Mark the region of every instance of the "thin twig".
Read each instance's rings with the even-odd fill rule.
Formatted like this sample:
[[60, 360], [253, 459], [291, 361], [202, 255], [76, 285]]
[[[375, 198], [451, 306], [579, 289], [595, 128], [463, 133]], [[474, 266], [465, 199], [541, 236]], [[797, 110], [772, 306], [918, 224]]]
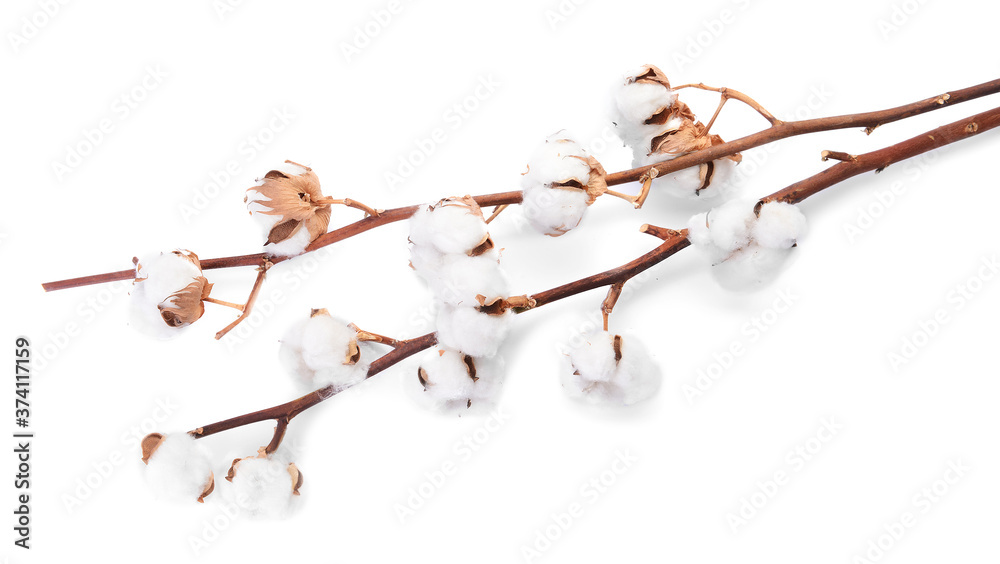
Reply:
[[267, 272], [273, 264], [265, 257], [258, 269], [258, 273], [246, 303], [242, 308], [240, 316], [215, 335], [215, 339], [219, 340], [249, 316], [262, 286]]
[[720, 102], [713, 117], [706, 126], [706, 134], [717, 117], [723, 106], [728, 99], [734, 99], [744, 103], [756, 111], [763, 117], [773, 126], [783, 122], [775, 117], [761, 105], [752, 98], [745, 94], [736, 90], [725, 87], [709, 87], [702, 83], [696, 84], [687, 84], [673, 88], [673, 90], [677, 90], [685, 88], [695, 88], [710, 91], [718, 92], [720, 95]]

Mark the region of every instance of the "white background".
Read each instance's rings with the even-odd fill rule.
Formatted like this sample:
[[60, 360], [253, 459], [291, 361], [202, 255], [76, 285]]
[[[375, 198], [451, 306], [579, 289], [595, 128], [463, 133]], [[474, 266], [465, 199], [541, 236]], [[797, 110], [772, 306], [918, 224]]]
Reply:
[[[502, 352], [509, 365], [500, 429], [488, 433], [484, 419], [439, 417], [416, 408], [400, 387], [416, 370], [412, 359], [299, 417], [288, 432], [306, 479], [300, 512], [281, 522], [228, 519], [216, 503], [177, 506], [153, 500], [145, 485], [133, 436], [149, 430], [183, 431], [299, 396], [277, 361], [277, 341], [288, 324], [320, 306], [373, 331], [405, 337], [426, 333], [429, 296], [406, 266], [405, 225], [390, 226], [335, 246], [321, 260], [300, 258], [274, 267], [263, 293], [261, 315], [223, 343], [211, 338], [234, 314], [216, 306], [175, 342], [152, 342], [127, 327], [123, 284], [43, 293], [40, 282], [127, 268], [134, 255], [186, 246], [206, 258], [259, 251], [260, 235], [242, 208], [243, 189], [286, 157], [313, 166], [328, 194], [387, 208], [455, 195], [515, 190], [528, 155], [544, 135], [569, 127], [611, 171], [629, 168], [629, 153], [608, 139], [608, 93], [624, 74], [644, 63], [659, 64], [675, 84], [697, 81], [744, 90], [786, 120], [882, 109], [997, 78], [995, 39], [983, 31], [1000, 13], [991, 3], [892, 0], [814, 4], [788, 1], [644, 2], [407, 2], [384, 24], [370, 23], [388, 3], [244, 2], [225, 12], [223, 2], [70, 2], [45, 18], [42, 1], [18, 0], [3, 4], [3, 89], [3, 342], [29, 335], [38, 364], [32, 387], [32, 550], [13, 548], [13, 439], [1, 460], [3, 550], [11, 562], [53, 562], [79, 557], [171, 562], [195, 559], [191, 539], [210, 539], [199, 560], [526, 562], [525, 546], [542, 553], [529, 561], [853, 562], [909, 511], [916, 522], [871, 561], [928, 562], [996, 559], [1000, 460], [997, 448], [997, 282], [980, 278], [980, 265], [997, 253], [996, 133], [991, 132], [932, 156], [851, 180], [802, 204], [811, 226], [794, 263], [772, 286], [737, 296], [717, 288], [697, 251], [688, 249], [655, 268], [616, 308], [611, 329], [634, 335], [654, 350], [665, 377], [659, 396], [629, 411], [596, 411], [565, 399], [558, 384], [559, 348], [592, 323], [605, 293], [596, 290], [521, 316]], [[518, 293], [538, 291], [626, 262], [658, 243], [636, 230], [644, 222], [681, 228], [695, 208], [654, 192], [643, 211], [602, 197], [575, 232], [558, 240], [536, 236], [509, 210], [491, 228]], [[744, 154], [744, 193], [761, 196], [823, 169], [821, 149], [865, 152], [992, 107], [992, 97], [882, 127], [869, 137], [856, 129], [797, 138]], [[207, 438], [220, 482], [232, 458], [251, 454], [270, 439], [270, 422]], [[391, 188], [384, 177], [438, 127], [447, 135], [401, 184]], [[252, 283], [252, 268], [208, 272], [218, 298], [241, 302]], [[896, 371], [888, 359], [940, 309], [949, 319]], [[683, 392], [737, 341], [747, 350], [693, 401]], [[734, 102], [715, 127], [728, 140], [767, 125]], [[397, 517], [409, 497], [449, 460], [457, 469], [409, 518]], [[705, 120], [718, 100], [712, 94], [684, 91], [683, 96]], [[735, 533], [727, 515], [739, 513], [745, 498], [761, 507]], [[70, 172], [53, 170], [78, 145], [88, 153]], [[583, 509], [563, 530], [551, 520], [575, 503]], [[13, 378], [7, 380], [5, 426], [13, 431]], [[970, 283], [981, 290], [959, 309], [955, 289]], [[88, 151], [86, 135], [104, 120], [112, 126]], [[609, 473], [619, 452], [636, 459], [620, 474]], [[334, 210], [335, 226], [360, 218], [354, 210]], [[863, 209], [880, 216], [850, 237]], [[596, 497], [586, 483], [602, 477], [613, 484]], [[795, 297], [783, 314], [771, 309], [784, 291]], [[450, 108], [463, 102], [477, 108], [458, 120]], [[756, 318], [767, 321], [759, 338], [744, 328]], [[478, 448], [467, 460], [460, 447], [467, 438]], [[771, 489], [775, 472], [786, 472], [788, 482]], [[270, 120], [276, 111], [293, 115], [286, 124]], [[949, 462], [969, 468], [957, 481]], [[832, 437], [821, 430], [831, 419], [839, 429]], [[248, 137], [268, 142], [248, 151]], [[238, 173], [219, 176], [232, 160]], [[814, 449], [806, 462], [794, 449]]]

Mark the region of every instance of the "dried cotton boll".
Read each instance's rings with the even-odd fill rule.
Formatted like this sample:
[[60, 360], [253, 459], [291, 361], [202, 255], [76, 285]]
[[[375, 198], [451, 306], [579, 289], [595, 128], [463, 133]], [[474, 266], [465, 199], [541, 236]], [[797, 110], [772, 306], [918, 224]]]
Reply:
[[426, 355], [417, 371], [416, 378], [408, 379], [407, 387], [412, 396], [421, 404], [433, 410], [449, 413], [481, 412], [490, 410], [495, 406], [503, 385], [503, 360], [498, 356], [491, 358], [474, 357], [455, 351], [442, 349]]
[[665, 74], [655, 66], [647, 65], [634, 74], [627, 77], [623, 84], [614, 93], [613, 122], [616, 126], [618, 133], [626, 144], [631, 146], [641, 144], [641, 140], [657, 133], [657, 126], [664, 123], [669, 112], [677, 100], [677, 93], [672, 90]]
[[308, 244], [326, 232], [330, 221], [332, 199], [322, 194], [318, 177], [310, 168], [287, 160], [284, 165], [268, 172], [258, 185], [247, 190], [244, 200], [250, 214], [262, 227], [266, 235], [264, 252], [273, 256], [294, 256], [302, 253]]
[[357, 331], [344, 322], [331, 316], [326, 309], [313, 310], [309, 318], [301, 320], [293, 325], [282, 338], [278, 356], [286, 370], [305, 386], [310, 388], [329, 385], [341, 390], [363, 381], [366, 377], [371, 360], [376, 355], [368, 343], [359, 343]]
[[433, 205], [420, 206], [410, 220], [410, 229], [409, 240], [416, 246], [429, 246], [444, 254], [454, 253], [472, 255], [482, 254], [492, 248], [485, 219], [480, 208], [470, 196], [460, 198], [446, 198]]
[[153, 433], [144, 437], [141, 444], [143, 461], [146, 465], [145, 476], [148, 483], [158, 497], [173, 500], [202, 502], [214, 489], [214, 477], [207, 453], [203, 447], [197, 444], [194, 438], [186, 433], [169, 434], [165, 436], [158, 433]]
[[708, 212], [692, 217], [688, 225], [688, 237], [692, 244], [706, 251], [713, 265], [712, 274], [722, 287], [732, 290], [749, 290], [758, 288], [773, 280], [782, 270], [791, 254], [791, 249], [805, 232], [806, 220], [796, 206], [781, 202], [770, 202], [761, 206], [759, 218], [754, 212], [754, 203], [749, 201], [731, 201]]
[[564, 132], [560, 131], [546, 139], [532, 154], [521, 182], [523, 193], [522, 209], [534, 229], [548, 236], [559, 236], [576, 227], [580, 222], [588, 206], [607, 191], [606, 172], [600, 163]]
[[274, 519], [286, 517], [295, 508], [296, 500], [303, 482], [303, 476], [295, 464], [289, 462], [279, 455], [266, 455], [262, 449], [257, 456], [234, 460], [226, 479], [232, 483], [232, 496], [237, 502], [241, 510], [252, 517]]
[[661, 385], [661, 372], [644, 347], [633, 337], [626, 338], [600, 330], [591, 334], [580, 346], [571, 350], [568, 356], [568, 366], [563, 370], [561, 379], [564, 390], [572, 398], [599, 405], [631, 405], [654, 395]]
[[480, 309], [489, 310], [484, 307], [454, 306], [442, 303], [438, 310], [436, 324], [438, 342], [443, 346], [477, 357], [493, 357], [509, 332], [514, 313], [509, 310], [499, 313], [488, 313]]
[[186, 250], [178, 250], [168, 253], [164, 253], [139, 260], [136, 265], [136, 276], [130, 293], [129, 324], [142, 333], [158, 339], [168, 339], [177, 336], [181, 330], [199, 319], [204, 312], [203, 300], [210, 295], [212, 286], [202, 274], [200, 263], [196, 254]]

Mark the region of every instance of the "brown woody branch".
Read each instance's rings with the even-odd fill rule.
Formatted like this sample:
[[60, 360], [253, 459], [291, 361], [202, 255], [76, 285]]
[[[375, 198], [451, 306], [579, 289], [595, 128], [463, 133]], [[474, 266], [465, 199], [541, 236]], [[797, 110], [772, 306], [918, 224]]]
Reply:
[[[763, 131], [668, 161], [648, 165], [607, 175], [606, 180], [609, 186], [643, 180], [654, 167], [662, 175], [731, 155], [789, 137], [811, 133], [863, 126], [869, 133], [881, 125], [992, 94], [1000, 92], [1000, 79], [963, 89], [954, 91], [899, 107], [881, 111], [788, 122], [778, 122]], [[417, 205], [377, 212], [377, 216], [369, 217], [327, 233], [318, 238], [307, 247], [306, 252], [318, 249], [383, 225], [407, 219], [416, 211]], [[134, 269], [120, 271], [41, 284], [45, 291], [51, 291], [134, 278]], [[265, 257], [264, 253], [201, 260], [203, 270], [256, 265]], [[521, 203], [521, 192], [515, 191], [478, 196], [474, 198], [481, 207]], [[289, 257], [272, 257], [272, 263], [282, 262]]]
[[[883, 149], [859, 155], [854, 160], [841, 162], [817, 174], [762, 198], [756, 206], [772, 201], [799, 202], [825, 189], [864, 172], [883, 169], [888, 166], [942, 146], [971, 137], [1000, 126], [1000, 108], [996, 108], [941, 127]], [[663, 238], [664, 242], [651, 251], [626, 264], [564, 285], [531, 295], [534, 304], [519, 311], [525, 311], [599, 287], [622, 285], [631, 278], [663, 261], [690, 245], [686, 229], [678, 231], [644, 225], [643, 231]], [[288, 422], [299, 413], [335, 395], [333, 387], [325, 387], [290, 402], [202, 427], [190, 432], [196, 439], [252, 423], [273, 419], [279, 423], [269, 447], [277, 448]], [[412, 339], [398, 342], [397, 348], [371, 363], [367, 377], [371, 377], [416, 353], [436, 344], [436, 335], [431, 333]]]

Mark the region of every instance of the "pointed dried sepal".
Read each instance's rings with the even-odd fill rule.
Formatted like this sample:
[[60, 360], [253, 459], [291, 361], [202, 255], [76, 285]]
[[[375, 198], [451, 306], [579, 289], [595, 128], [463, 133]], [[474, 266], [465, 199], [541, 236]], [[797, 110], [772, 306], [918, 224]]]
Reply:
[[288, 471], [291, 476], [292, 486], [292, 495], [300, 496], [300, 488], [302, 487], [304, 480], [304, 476], [294, 463], [289, 463], [288, 467]]
[[164, 439], [164, 435], [155, 432], [147, 435], [143, 438], [141, 442], [142, 460], [144, 464], [148, 464], [149, 459], [160, 445], [160, 444]]
[[197, 499], [198, 503], [204, 503], [204, 499], [213, 492], [215, 488], [214, 473], [211, 473], [205, 487], [200, 495]]

